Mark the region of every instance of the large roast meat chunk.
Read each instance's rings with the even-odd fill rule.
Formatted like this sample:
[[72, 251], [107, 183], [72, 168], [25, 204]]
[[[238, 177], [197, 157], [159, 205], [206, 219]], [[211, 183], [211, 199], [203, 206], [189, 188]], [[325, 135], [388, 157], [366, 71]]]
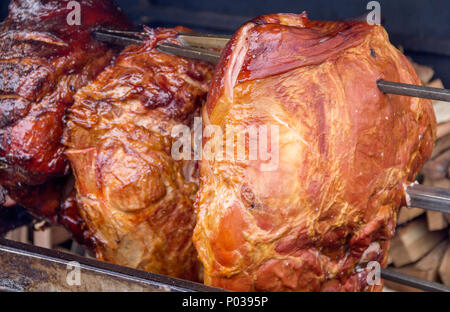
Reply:
[[[157, 42], [166, 41], [177, 43], [177, 32], [188, 29], [169, 29], [147, 30], [148, 36], [142, 45], [129, 47], [118, 56], [113, 65], [100, 74], [95, 81], [79, 91], [75, 97], [75, 103], [68, 113], [64, 141], [68, 147], [67, 152], [76, 180], [77, 199], [81, 214], [96, 241], [97, 258], [115, 263], [162, 274], [194, 280], [199, 280], [199, 264], [192, 240], [192, 235], [195, 224], [194, 202], [197, 189], [197, 168], [195, 159], [173, 157], [172, 146], [178, 137], [172, 135], [175, 127], [184, 126], [189, 138], [194, 117], [206, 99], [209, 82], [212, 76], [212, 65], [161, 53], [156, 48]], [[185, 146], [189, 156], [192, 146]]]
[[[376, 83], [379, 79], [414, 84], [421, 84], [413, 69], [404, 56], [390, 42], [382, 26], [370, 26], [364, 22], [323, 22], [309, 21], [305, 14], [273, 14], [257, 18], [243, 25], [234, 35], [222, 54], [203, 113], [204, 128], [213, 125], [226, 132], [227, 127], [275, 126], [279, 133], [267, 131], [269, 145], [270, 159], [237, 159], [232, 151], [213, 159], [205, 147], [200, 167], [200, 184], [194, 242], [203, 265], [206, 284], [241, 291], [372, 291], [382, 289], [368, 274], [375, 267], [371, 261], [376, 261], [382, 266], [386, 265], [389, 240], [394, 234], [397, 211], [404, 198], [404, 185], [413, 182], [418, 171], [431, 154], [435, 132], [435, 118], [430, 100], [385, 94], [378, 90]], [[217, 146], [225, 150], [225, 139], [210, 144], [218, 135], [204, 138], [204, 147]], [[260, 143], [264, 132], [260, 131], [257, 138]]]
[[64, 182], [53, 180], [68, 175], [70, 169], [61, 140], [65, 110], [72, 105], [75, 92], [90, 81], [109, 64], [115, 53], [106, 45], [93, 39], [91, 32], [100, 26], [126, 29], [131, 26], [120, 9], [110, 0], [88, 1], [90, 0], [69, 1], [49, 0], [12, 0], [9, 9], [9, 15], [0, 26], [0, 186], [3, 200], [0, 205], [9, 205], [17, 203], [28, 208], [37, 215], [55, 220], [56, 211], [60, 205]]

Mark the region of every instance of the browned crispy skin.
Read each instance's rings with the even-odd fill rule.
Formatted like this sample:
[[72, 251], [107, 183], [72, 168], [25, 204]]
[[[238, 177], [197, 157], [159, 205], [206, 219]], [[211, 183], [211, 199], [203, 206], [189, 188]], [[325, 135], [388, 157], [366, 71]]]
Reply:
[[90, 32], [99, 26], [122, 28], [129, 28], [130, 24], [114, 2], [109, 0], [90, 1], [86, 0], [77, 1], [81, 8], [81, 25], [70, 26], [67, 22], [68, 15], [73, 9], [67, 6], [69, 1], [13, 0], [9, 8], [9, 15], [0, 27], [0, 184], [7, 190], [11, 198], [37, 215], [55, 220], [57, 210], [59, 206], [64, 182], [55, 179], [69, 174], [69, 164], [64, 154], [64, 146], [60, 143], [63, 130], [63, 119], [66, 109], [72, 105], [75, 92], [94, 78], [110, 61], [115, 53], [104, 44], [93, 39]]
[[73, 239], [82, 244], [87, 248], [93, 251], [97, 245], [97, 241], [94, 236], [92, 231], [91, 231], [81, 215], [76, 197], [76, 191], [73, 189], [71, 193], [65, 198], [63, 202], [60, 206], [56, 218], [54, 222], [63, 226], [72, 234]]
[[148, 38], [142, 46], [130, 46], [118, 56], [113, 65], [100, 74], [98, 78], [76, 94], [75, 102], [68, 115], [63, 143], [68, 146], [67, 153], [76, 178], [77, 197], [83, 217], [97, 242], [97, 257], [115, 263], [162, 274], [194, 280], [198, 279], [199, 265], [192, 239], [195, 217], [193, 205], [197, 188], [196, 177], [196, 163], [192, 161], [175, 161], [171, 155], [171, 148], [174, 140], [171, 136], [172, 129], [176, 124], [191, 125], [195, 113], [205, 101], [212, 70], [210, 65], [160, 53], [154, 48], [158, 41], [167, 40], [175, 41], [176, 30], [152, 30], [148, 29]]
[[279, 166], [274, 171], [262, 171], [260, 166], [263, 161], [202, 160], [200, 166], [200, 184], [194, 242], [203, 265], [206, 284], [241, 291], [377, 291], [383, 286], [368, 285], [366, 263], [374, 259], [385, 266], [389, 241], [394, 234], [397, 211], [403, 199], [403, 184], [414, 181], [416, 174], [431, 154], [435, 132], [435, 119], [430, 100], [383, 94], [377, 89], [376, 81], [380, 79], [415, 84], [421, 84], [414, 71], [404, 56], [389, 43], [387, 34], [381, 26], [372, 26], [359, 22], [309, 22], [305, 14], [275, 14], [261, 17], [247, 23], [238, 30], [222, 54], [203, 113], [204, 126], [217, 125], [223, 129], [227, 126], [272, 124], [279, 126]]

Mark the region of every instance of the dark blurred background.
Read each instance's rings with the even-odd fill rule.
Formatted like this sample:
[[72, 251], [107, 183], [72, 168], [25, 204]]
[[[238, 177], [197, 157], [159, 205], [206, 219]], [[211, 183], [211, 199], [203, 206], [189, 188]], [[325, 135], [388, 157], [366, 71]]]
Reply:
[[[341, 20], [361, 16], [368, 12], [366, 8], [368, 1], [352, 0], [329, 1], [325, 0], [299, 0], [295, 1], [285, 0], [252, 0], [248, 1], [238, 0], [193, 0], [189, 1], [175, 0], [115, 0], [136, 24], [146, 24], [152, 26], [170, 26], [181, 25], [190, 27], [197, 31], [223, 33], [231, 33], [247, 20], [256, 16], [267, 13], [292, 12], [298, 13], [307, 10], [310, 19], [327, 20]], [[381, 7], [382, 21], [390, 35], [391, 41], [396, 45], [402, 45], [405, 49], [405, 53], [413, 58], [416, 62], [433, 67], [436, 72], [436, 76], [442, 79], [446, 87], [450, 89], [450, 0], [379, 0]], [[8, 0], [1, 0], [1, 19], [7, 15]]]

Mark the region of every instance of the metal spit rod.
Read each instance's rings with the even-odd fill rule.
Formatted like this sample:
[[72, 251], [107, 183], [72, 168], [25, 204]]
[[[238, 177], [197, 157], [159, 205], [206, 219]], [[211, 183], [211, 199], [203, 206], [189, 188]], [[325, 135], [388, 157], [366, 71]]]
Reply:
[[[159, 44], [157, 48], [162, 52], [188, 58], [206, 61], [213, 63], [217, 63], [220, 57], [220, 52], [216, 51], [223, 48], [229, 40], [231, 36], [223, 36], [207, 34], [189, 33], [180, 33], [178, 38], [187, 45], [181, 45], [165, 42]], [[448, 213], [450, 213], [450, 191], [445, 189], [423, 187], [419, 185], [413, 185], [405, 190], [411, 199], [409, 207], [416, 207]], [[376, 83], [382, 92], [441, 100], [445, 100], [450, 101], [450, 91], [445, 89], [432, 88], [391, 82], [381, 80]], [[109, 42], [115, 44], [132, 44], [141, 43], [146, 34], [145, 32], [121, 31], [105, 29], [101, 29], [93, 33], [98, 40]], [[217, 49], [215, 50], [209, 50], [202, 48], [205, 47]]]
[[379, 80], [377, 83], [378, 87], [383, 93], [387, 93], [399, 95], [403, 95], [422, 98], [435, 100], [440, 101], [445, 101], [450, 102], [450, 90], [447, 89], [437, 88], [407, 84], [402, 83]]
[[406, 188], [407, 199], [407, 203], [408, 207], [414, 207], [423, 208], [427, 210], [431, 210], [446, 213], [450, 213], [450, 190], [448, 189], [429, 186], [417, 184], [413, 184]]
[[387, 280], [409, 286], [426, 291], [435, 292], [450, 292], [450, 287], [445, 285], [432, 282], [425, 280], [412, 276], [404, 274], [388, 269], [382, 269], [381, 273], [381, 277]]
[[[205, 34], [195, 33], [179, 33], [178, 37], [184, 44], [180, 45], [165, 42], [158, 44], [157, 49], [161, 52], [178, 56], [215, 63], [219, 61], [221, 53], [219, 51], [224, 48], [231, 37], [226, 35]], [[450, 102], [450, 90], [446, 89], [429, 87], [382, 80], [378, 80], [377, 85], [381, 92], [385, 93], [429, 99]], [[120, 45], [141, 44], [146, 35], [145, 32], [124, 31], [107, 29], [100, 29], [94, 32], [94, 35], [98, 40]], [[217, 51], [211, 50], [207, 49], [214, 49]]]

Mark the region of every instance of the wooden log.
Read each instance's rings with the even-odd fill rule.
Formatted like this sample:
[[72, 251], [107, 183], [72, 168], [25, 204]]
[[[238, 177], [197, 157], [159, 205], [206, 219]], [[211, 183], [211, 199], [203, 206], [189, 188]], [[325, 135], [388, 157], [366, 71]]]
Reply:
[[447, 228], [448, 225], [447, 220], [443, 213], [435, 211], [427, 211], [427, 219], [428, 229], [431, 231], [436, 231], [441, 230]]
[[429, 184], [428, 185], [434, 186], [442, 188], [446, 188], [450, 189], [450, 180], [446, 178], [444, 179], [433, 181]]
[[437, 156], [444, 152], [446, 150], [450, 148], [450, 134], [449, 134], [435, 140], [435, 143], [431, 157], [431, 159], [433, 159]]
[[70, 239], [71, 239], [71, 234], [61, 226], [52, 226], [40, 231], [35, 231], [33, 235], [34, 239], [34, 245], [46, 248], [52, 248]]
[[447, 245], [447, 247], [446, 251], [439, 268], [439, 274], [442, 281], [445, 285], [450, 286], [450, 241]]
[[412, 66], [413, 66], [418, 76], [422, 83], [426, 85], [427, 84], [429, 83], [434, 74], [434, 70], [431, 67], [423, 65], [417, 64], [419, 63], [412, 62]]
[[24, 243], [28, 243], [29, 242], [28, 237], [28, 226], [22, 226], [8, 232], [5, 236], [6, 239], [9, 239], [15, 241]]
[[50, 248], [52, 247], [51, 238], [51, 228], [47, 228], [40, 231], [36, 231], [33, 233], [33, 237], [34, 245], [45, 248]]
[[435, 114], [437, 123], [440, 124], [450, 121], [450, 107], [448, 103], [449, 102], [439, 101], [433, 101], [433, 107]]
[[438, 281], [438, 268], [440, 264], [447, 249], [448, 241], [442, 241], [425, 256], [417, 262], [414, 266], [416, 268], [423, 271], [431, 271], [427, 280], [432, 281]]
[[401, 225], [406, 223], [418, 217], [423, 214], [426, 211], [420, 208], [415, 208], [401, 207], [399, 211], [398, 217], [397, 220], [397, 225]]
[[[438, 282], [439, 278], [438, 269], [447, 248], [447, 242], [443, 241], [434, 248], [424, 257], [415, 264], [408, 265], [400, 268], [392, 268], [393, 270], [409, 275], [424, 279], [430, 281]], [[391, 289], [399, 291], [419, 291], [418, 289], [389, 281], [385, 281], [385, 286]]]
[[437, 78], [426, 84], [426, 86], [436, 88], [444, 88], [444, 86], [441, 79]]
[[[435, 185], [435, 183], [439, 183], [450, 186], [450, 182], [446, 178], [450, 162], [450, 149], [446, 150], [446, 151], [435, 158], [427, 162], [424, 166], [421, 173], [425, 176], [426, 182], [429, 185]], [[440, 180], [444, 180], [445, 181], [436, 182]]]
[[[450, 215], [434, 211], [427, 211], [426, 215], [427, 219], [428, 229], [431, 231], [436, 231], [441, 230], [446, 228], [450, 222]], [[450, 180], [446, 178], [441, 179], [437, 180], [428, 179], [434, 175], [430, 174], [424, 179], [424, 184], [437, 187], [450, 189]], [[443, 154], [434, 160], [436, 161], [450, 151], [449, 150]]]
[[445, 230], [429, 232], [427, 226], [427, 222], [425, 218], [421, 218], [414, 220], [397, 230], [397, 234], [394, 238], [391, 243], [390, 253], [393, 264], [397, 267], [412, 263], [421, 258], [431, 250], [447, 236], [447, 231]]
[[436, 138], [438, 139], [444, 137], [446, 135], [450, 134], [450, 123], [448, 122], [444, 123], [442, 123], [437, 126]]
[[[433, 107], [435, 112], [436, 118], [437, 123], [439, 124], [444, 123], [450, 121], [450, 107], [447, 102], [441, 101], [433, 101]], [[444, 88], [444, 86], [441, 80], [439, 79], [435, 79], [426, 85], [429, 87], [438, 88]]]

